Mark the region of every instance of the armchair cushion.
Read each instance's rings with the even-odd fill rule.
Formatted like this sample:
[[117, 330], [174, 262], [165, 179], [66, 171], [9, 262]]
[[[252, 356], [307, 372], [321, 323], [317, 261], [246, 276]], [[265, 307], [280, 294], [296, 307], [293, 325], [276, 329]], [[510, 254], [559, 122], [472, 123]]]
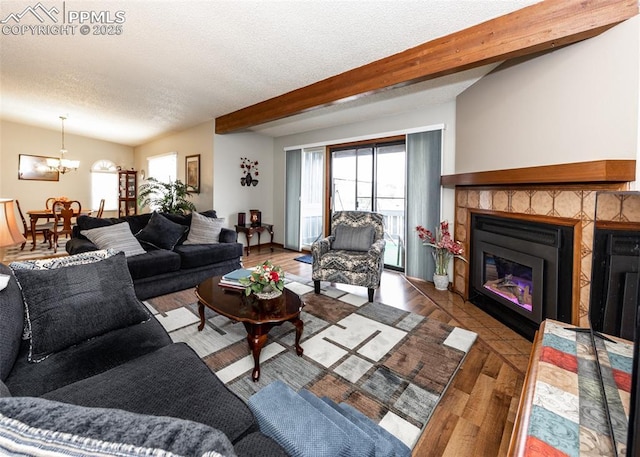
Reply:
[[353, 227], [344, 225], [340, 225], [335, 228], [335, 239], [332, 245], [332, 249], [339, 250], [364, 251], [368, 251], [373, 243], [375, 231], [373, 226]]

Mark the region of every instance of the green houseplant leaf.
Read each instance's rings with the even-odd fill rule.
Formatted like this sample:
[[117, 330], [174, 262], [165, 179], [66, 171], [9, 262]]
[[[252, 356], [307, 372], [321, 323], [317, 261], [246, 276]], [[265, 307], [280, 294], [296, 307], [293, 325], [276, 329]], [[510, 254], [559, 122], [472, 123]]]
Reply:
[[191, 197], [191, 193], [186, 185], [179, 180], [166, 182], [162, 182], [150, 176], [139, 188], [138, 203], [140, 207], [148, 206], [152, 209], [165, 213], [184, 214], [196, 211], [195, 205], [187, 199]]

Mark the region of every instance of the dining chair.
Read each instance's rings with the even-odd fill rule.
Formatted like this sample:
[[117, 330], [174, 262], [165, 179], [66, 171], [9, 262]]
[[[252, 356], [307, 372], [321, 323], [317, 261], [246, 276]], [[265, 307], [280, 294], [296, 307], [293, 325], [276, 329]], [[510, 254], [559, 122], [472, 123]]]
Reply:
[[72, 232], [73, 224], [72, 219], [81, 213], [81, 204], [78, 200], [64, 201], [56, 200], [53, 205], [52, 210], [55, 219], [54, 220], [53, 227], [49, 235], [53, 245], [54, 253], [58, 252], [57, 251], [59, 235], [65, 234], [67, 238]]
[[[27, 222], [24, 216], [22, 211], [18, 200], [16, 198], [15, 202], [23, 225], [23, 235], [26, 239], [30, 239], [32, 236], [31, 228], [31, 224]], [[50, 231], [53, 227], [53, 223], [48, 223], [44, 224], [40, 224], [36, 225], [36, 235], [41, 232], [43, 235], [43, 242], [49, 241], [51, 248]], [[23, 250], [26, 244], [26, 240], [21, 246], [21, 250]]]
[[98, 210], [96, 216], [97, 218], [101, 218], [104, 211], [105, 199], [101, 199], [100, 202]]
[[47, 210], [51, 210], [52, 208], [53, 203], [57, 200], [56, 199], [55, 197], [50, 197], [46, 199], [45, 205]]

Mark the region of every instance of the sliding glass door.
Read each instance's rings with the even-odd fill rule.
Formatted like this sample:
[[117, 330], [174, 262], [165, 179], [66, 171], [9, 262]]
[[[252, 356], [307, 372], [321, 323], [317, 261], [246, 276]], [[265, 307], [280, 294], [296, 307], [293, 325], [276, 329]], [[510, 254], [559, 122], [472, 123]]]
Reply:
[[404, 269], [404, 235], [405, 231], [404, 220], [405, 180], [405, 143], [403, 139], [389, 142], [373, 143], [335, 148], [331, 148], [331, 211], [355, 210], [380, 212], [384, 216], [386, 232], [385, 265], [392, 268]]

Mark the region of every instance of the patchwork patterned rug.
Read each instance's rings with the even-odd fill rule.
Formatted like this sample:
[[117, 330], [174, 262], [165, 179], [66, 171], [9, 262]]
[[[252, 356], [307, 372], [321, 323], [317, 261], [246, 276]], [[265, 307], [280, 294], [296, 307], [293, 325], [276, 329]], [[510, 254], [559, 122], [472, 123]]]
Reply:
[[347, 402], [385, 428], [412, 448], [415, 444], [438, 402], [459, 368], [476, 337], [475, 333], [377, 302], [367, 303], [366, 298], [347, 293], [324, 284], [320, 295], [314, 294], [312, 284], [308, 279], [287, 275], [287, 287], [300, 295], [305, 304], [301, 317], [304, 322], [304, 330], [301, 342], [304, 352], [302, 358], [296, 355], [294, 345], [295, 327], [288, 322], [272, 329], [267, 343], [261, 353], [261, 376], [259, 382], [252, 382], [253, 357], [249, 353], [244, 326], [206, 309], [207, 324], [202, 332], [196, 331], [199, 320], [196, 303], [160, 314], [152, 305], [153, 299], [147, 305], [165, 327], [175, 342], [186, 342], [196, 351], [227, 386], [244, 400], [275, 380], [282, 380], [296, 391], [304, 387], [318, 396], [327, 396], [337, 402]]
[[68, 240], [63, 238], [59, 239], [57, 253], [54, 253], [53, 249], [48, 247], [48, 243], [42, 243], [42, 235], [39, 235], [37, 241], [35, 250], [31, 251], [32, 246], [30, 238], [22, 251], [19, 245], [11, 247], [6, 249], [5, 257], [3, 262], [7, 264], [13, 261], [17, 261], [39, 259], [54, 257], [66, 256], [68, 255], [65, 249], [65, 245]]

